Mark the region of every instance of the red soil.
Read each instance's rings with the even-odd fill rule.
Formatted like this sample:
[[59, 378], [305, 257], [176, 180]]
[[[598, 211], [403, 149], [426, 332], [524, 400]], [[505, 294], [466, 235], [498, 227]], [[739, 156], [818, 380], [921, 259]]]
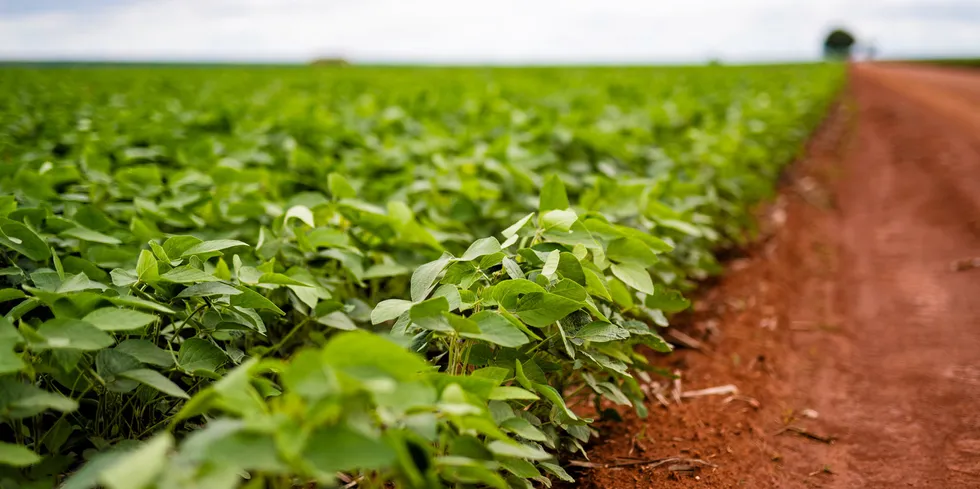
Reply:
[[[953, 261], [980, 256], [980, 72], [945, 68], [861, 65], [854, 67], [848, 92], [810, 143], [806, 157], [790, 169], [778, 199], [762, 211], [763, 237], [740, 258], [731, 261], [723, 278], [701, 296], [697, 310], [681, 320], [683, 331], [706, 344], [704, 351], [686, 350], [653, 361], [681, 372], [682, 392], [733, 383], [742, 397], [725, 402], [726, 395], [691, 398], [665, 407], [652, 401], [648, 419], [627, 415], [622, 423], [600, 423], [602, 438], [590, 449], [591, 463], [602, 465], [578, 473], [581, 486], [598, 488], [861, 487], [980, 488], [980, 269], [950, 270]], [[614, 465], [668, 458], [700, 459], [715, 464], [690, 471], [697, 462], [679, 461], [662, 464]], [[786, 427], [833, 440], [833, 444], [815, 440]]]

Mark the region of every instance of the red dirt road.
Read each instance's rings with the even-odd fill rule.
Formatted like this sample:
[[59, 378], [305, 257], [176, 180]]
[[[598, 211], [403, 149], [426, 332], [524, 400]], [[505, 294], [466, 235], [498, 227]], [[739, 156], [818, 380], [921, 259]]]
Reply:
[[[682, 329], [708, 344], [708, 352], [684, 351], [656, 362], [682, 371], [682, 391], [733, 383], [744, 397], [723, 404], [724, 395], [692, 398], [666, 408], [651, 406], [651, 418], [603, 425], [603, 440], [593, 448], [593, 462], [611, 465], [579, 474], [592, 488], [671, 487], [980, 488], [980, 268], [952, 272], [952, 261], [980, 256], [980, 71], [921, 67], [859, 65], [853, 68], [849, 93], [809, 145], [807, 156], [791, 170], [777, 202], [767, 210], [765, 239], [731, 264], [723, 280], [707, 292]], [[630, 460], [654, 460], [669, 457], [700, 459], [716, 465], [691, 472], [680, 466], [694, 464], [614, 466]], [[788, 425], [835, 442], [828, 444], [785, 429]]]

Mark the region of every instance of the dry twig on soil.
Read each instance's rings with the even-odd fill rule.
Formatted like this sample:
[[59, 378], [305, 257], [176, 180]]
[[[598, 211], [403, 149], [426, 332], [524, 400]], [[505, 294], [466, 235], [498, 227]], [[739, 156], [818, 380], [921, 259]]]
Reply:
[[973, 258], [969, 258], [956, 260], [951, 263], [950, 266], [951, 271], [957, 272], [969, 270], [975, 268], [980, 268], [980, 257], [975, 257]]
[[835, 438], [831, 436], [827, 436], [816, 434], [802, 428], [795, 426], [786, 426], [774, 434], [779, 435], [788, 432], [792, 432], [809, 439], [828, 444], [832, 444], [835, 440]]
[[726, 384], [728, 385], [719, 386], [703, 389], [684, 392], [681, 395], [682, 398], [690, 398], [714, 395], [733, 395], [738, 393], [738, 388], [732, 384]]
[[668, 339], [671, 343], [695, 350], [701, 351], [705, 350], [703, 343], [688, 335], [678, 330], [672, 328], [667, 330], [666, 335]]
[[588, 468], [613, 468], [637, 466], [644, 466], [654, 468], [667, 464], [681, 463], [691, 465], [701, 465], [711, 467], [717, 467], [717, 465], [707, 461], [699, 459], [680, 457], [668, 457], [670, 458], [635, 460], [627, 460], [611, 463], [596, 463], [584, 461], [570, 461], [569, 465]]

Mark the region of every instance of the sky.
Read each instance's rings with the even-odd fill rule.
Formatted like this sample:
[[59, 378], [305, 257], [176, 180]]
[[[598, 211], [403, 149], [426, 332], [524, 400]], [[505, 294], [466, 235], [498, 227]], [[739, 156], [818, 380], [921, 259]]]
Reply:
[[0, 59], [21, 60], [218, 61], [302, 62], [317, 57], [342, 57], [360, 62], [445, 63], [629, 63], [692, 62], [714, 59], [733, 62], [805, 60], [818, 58], [822, 39], [833, 26], [845, 26], [862, 41], [872, 41], [882, 57], [980, 56], [980, 0], [0, 0]]

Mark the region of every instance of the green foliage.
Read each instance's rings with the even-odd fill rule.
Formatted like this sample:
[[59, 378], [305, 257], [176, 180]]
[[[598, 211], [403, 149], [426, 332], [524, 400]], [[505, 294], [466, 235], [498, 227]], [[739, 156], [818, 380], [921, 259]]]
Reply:
[[372, 487], [482, 486], [508, 488], [572, 479], [561, 465], [593, 435], [580, 404], [631, 406], [645, 416], [645, 398], [633, 374], [648, 367], [637, 346], [670, 351], [655, 329], [690, 304], [682, 294], [718, 268], [710, 250], [745, 238], [752, 204], [767, 195], [782, 165], [794, 156], [841, 81], [838, 65], [749, 68], [413, 69], [7, 70], [0, 87], [0, 486], [52, 487], [67, 473], [66, 488], [300, 487], [337, 484], [338, 473]]

